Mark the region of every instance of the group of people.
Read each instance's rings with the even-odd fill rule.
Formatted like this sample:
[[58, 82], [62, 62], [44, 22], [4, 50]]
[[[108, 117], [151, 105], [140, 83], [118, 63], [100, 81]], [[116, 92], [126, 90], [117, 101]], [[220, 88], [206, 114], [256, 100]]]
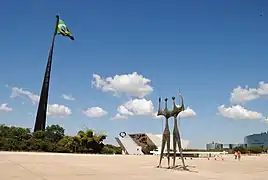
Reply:
[[241, 158], [241, 152], [239, 151], [235, 151], [234, 156], [236, 157], [234, 158], [240, 160]]

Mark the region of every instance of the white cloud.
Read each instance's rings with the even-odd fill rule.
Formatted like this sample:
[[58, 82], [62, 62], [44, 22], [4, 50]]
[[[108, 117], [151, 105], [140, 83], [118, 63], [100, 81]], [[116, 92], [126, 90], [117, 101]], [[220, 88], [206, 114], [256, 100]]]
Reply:
[[223, 105], [222, 105], [218, 107], [218, 114], [222, 116], [230, 119], [245, 120], [259, 120], [264, 118], [262, 114], [258, 112], [248, 110], [243, 107], [239, 105], [232, 106], [230, 107], [226, 107]]
[[[47, 115], [53, 117], [65, 117], [71, 115], [72, 113], [71, 109], [63, 105], [55, 104], [48, 104], [47, 111]], [[12, 98], [19, 97], [25, 97], [31, 100], [33, 104], [38, 104], [40, 97], [40, 96], [29, 91], [25, 90], [21, 88], [15, 87], [13, 87], [11, 88], [12, 92], [10, 97]]]
[[93, 107], [89, 108], [83, 111], [83, 114], [91, 118], [96, 118], [104, 116], [108, 114], [106, 111], [99, 107]]
[[[122, 110], [122, 109], [126, 110], [124, 114], [123, 112], [123, 115], [147, 115], [152, 116], [154, 113], [154, 106], [151, 100], [147, 100], [143, 98], [144, 99], [134, 99], [127, 102], [119, 107], [118, 109]], [[122, 114], [122, 111], [121, 112]]]
[[133, 116], [134, 115], [133, 112], [129, 111], [124, 105], [120, 105], [117, 109], [118, 113], [122, 115], [129, 116]]
[[191, 118], [196, 116], [196, 114], [194, 110], [189, 107], [188, 107], [183, 111], [179, 114], [180, 119], [181, 118]]
[[142, 98], [149, 94], [153, 91], [153, 88], [148, 84], [152, 81], [135, 72], [131, 74], [117, 75], [113, 77], [109, 77], [105, 78], [102, 77], [97, 74], [93, 74], [93, 76], [92, 85], [96, 87], [97, 89], [101, 89], [104, 92], [111, 92], [115, 95], [120, 95], [118, 94], [124, 93], [130, 96], [135, 97]]
[[33, 102], [31, 103], [35, 104], [39, 101], [40, 97], [40, 96], [29, 91], [24, 90], [21, 88], [16, 87], [12, 87], [11, 91], [12, 89], [12, 92], [10, 98], [14, 98], [19, 96], [24, 97], [30, 98], [29, 99]]
[[260, 81], [259, 84], [258, 88], [250, 88], [247, 86], [244, 88], [240, 86], [239, 85], [236, 89], [235, 87], [231, 93], [230, 99], [231, 103], [236, 104], [243, 104], [249, 101], [255, 100], [260, 98], [263, 96], [267, 96], [268, 94], [268, 83], [265, 83], [264, 81]]
[[71, 109], [70, 109], [67, 107], [63, 105], [55, 104], [48, 104], [47, 113], [48, 116], [55, 117], [63, 117], [61, 118], [68, 116], [70, 116], [72, 113]]
[[72, 101], [76, 99], [71, 95], [69, 94], [62, 94], [61, 97], [66, 100]]
[[260, 81], [262, 82], [259, 82], [258, 94], [260, 95], [264, 95], [262, 96], [267, 95], [268, 95], [268, 83], [263, 82], [265, 81]]
[[[155, 109], [153, 104], [151, 100], [147, 100], [143, 98], [141, 99], [135, 99], [127, 101], [125, 104], [119, 106], [117, 109], [118, 114], [116, 116], [120, 117], [121, 116], [127, 117], [130, 116], [149, 116], [155, 119], [159, 119], [163, 117], [161, 116], [157, 116], [157, 112], [155, 112]], [[184, 110], [186, 111], [181, 112], [180, 117], [182, 118], [186, 118], [195, 117], [196, 115], [196, 113], [189, 107], [188, 107]]]
[[113, 120], [117, 120], [128, 119], [128, 117], [120, 114], [118, 112], [114, 117], [110, 118]]
[[267, 116], [264, 120], [265, 123], [268, 123], [268, 118]]
[[154, 108], [153, 104], [151, 100], [147, 100], [143, 98], [141, 99], [133, 99], [128, 101], [122, 105], [121, 105], [117, 108], [117, 112], [119, 112], [111, 119], [126, 119], [130, 116], [140, 115], [141, 116], [150, 116], [155, 118], [156, 117], [156, 113], [154, 112]]
[[0, 111], [11, 112], [12, 110], [12, 108], [8, 107], [8, 104], [4, 103], [6, 104], [0, 104]]

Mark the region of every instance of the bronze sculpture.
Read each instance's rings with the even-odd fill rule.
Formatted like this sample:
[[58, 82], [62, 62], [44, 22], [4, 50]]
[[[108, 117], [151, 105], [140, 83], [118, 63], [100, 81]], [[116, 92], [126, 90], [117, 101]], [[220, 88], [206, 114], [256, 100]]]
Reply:
[[178, 127], [177, 118], [179, 114], [180, 113], [185, 110], [184, 105], [183, 97], [180, 93], [179, 97], [180, 96], [182, 103], [180, 107], [177, 106], [175, 101], [175, 97], [172, 97], [173, 103], [173, 109], [170, 115], [174, 117], [174, 121], [173, 138], [173, 168], [177, 167], [176, 166], [175, 164], [176, 158], [176, 154], [177, 144], [180, 152], [180, 156], [182, 161], [182, 167], [185, 171], [186, 169], [186, 168], [182, 151], [182, 148], [180, 134]]
[[165, 144], [167, 144], [167, 154], [168, 164], [168, 168], [170, 168], [170, 132], [169, 127], [168, 120], [170, 117], [174, 117], [174, 121], [173, 140], [173, 168], [177, 167], [176, 166], [175, 161], [176, 163], [176, 154], [177, 144], [179, 149], [181, 160], [182, 158], [183, 169], [186, 170], [186, 168], [182, 152], [182, 149], [180, 135], [177, 123], [177, 118], [179, 114], [180, 113], [185, 110], [184, 105], [183, 96], [181, 95], [179, 95], [181, 98], [182, 103], [180, 107], [177, 106], [175, 102], [175, 97], [172, 97], [173, 103], [173, 110], [171, 111], [169, 111], [167, 107], [167, 103], [168, 99], [166, 97], [165, 99], [165, 108], [166, 109], [162, 110], [160, 105], [161, 103], [161, 98], [159, 98], [159, 106], [157, 116], [164, 116], [166, 121], [165, 122], [165, 128], [163, 133], [161, 149], [159, 165], [156, 167], [161, 167], [161, 163], [164, 155]]
[[171, 116], [171, 112], [169, 111], [167, 107], [167, 103], [168, 99], [166, 97], [165, 100], [165, 109], [163, 110], [161, 110], [161, 105], [160, 107], [161, 102], [161, 98], [159, 98], [159, 107], [158, 111], [157, 116], [161, 116], [161, 115], [165, 117], [165, 127], [162, 138], [162, 142], [160, 158], [159, 165], [156, 167], [161, 167], [161, 163], [163, 158], [165, 146], [166, 143], [167, 145], [167, 153], [168, 165], [168, 169], [170, 166], [170, 132], [169, 127], [168, 120]]

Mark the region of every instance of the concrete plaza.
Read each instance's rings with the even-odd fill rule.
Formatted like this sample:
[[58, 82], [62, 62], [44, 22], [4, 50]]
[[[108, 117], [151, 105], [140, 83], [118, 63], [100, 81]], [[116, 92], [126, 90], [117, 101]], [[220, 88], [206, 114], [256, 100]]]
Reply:
[[[268, 156], [264, 155], [260, 156], [242, 156], [241, 161], [237, 161], [230, 155], [226, 156], [224, 160], [214, 160], [200, 159], [186, 160], [187, 166], [189, 164], [190, 172], [181, 171], [177, 170], [161, 169], [156, 168], [159, 158], [158, 156], [134, 156], [112, 155], [88, 155], [44, 153], [38, 153], [0, 152], [0, 179], [3, 180], [90, 180], [100, 180], [104, 179], [113, 180], [176, 180], [180, 179], [195, 180], [210, 180], [214, 179], [225, 180], [235, 180], [239, 178], [246, 180], [266, 180], [268, 172]], [[166, 165], [166, 160], [164, 160], [162, 165]], [[179, 158], [176, 163], [180, 164]]]

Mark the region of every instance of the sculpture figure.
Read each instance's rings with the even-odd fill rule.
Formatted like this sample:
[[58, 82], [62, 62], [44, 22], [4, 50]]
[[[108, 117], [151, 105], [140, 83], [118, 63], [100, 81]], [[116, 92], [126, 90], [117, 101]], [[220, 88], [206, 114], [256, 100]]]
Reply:
[[176, 160], [176, 154], [177, 144], [180, 152], [180, 156], [182, 161], [182, 166], [185, 171], [186, 169], [186, 168], [183, 156], [182, 149], [180, 134], [178, 127], [177, 118], [179, 114], [180, 113], [185, 110], [183, 98], [183, 97], [180, 93], [181, 102], [181, 106], [179, 107], [177, 106], [175, 101], [175, 97], [172, 97], [173, 103], [173, 110], [171, 112], [171, 116], [175, 117], [174, 118], [174, 122], [173, 137], [173, 168], [177, 167], [176, 166], [175, 164]]
[[171, 112], [169, 111], [167, 107], [167, 103], [168, 99], [166, 97], [165, 100], [165, 108], [166, 109], [162, 110], [160, 105], [161, 103], [161, 98], [159, 98], [159, 107], [158, 111], [157, 116], [164, 116], [166, 121], [165, 122], [165, 127], [162, 138], [162, 143], [160, 157], [159, 165], [156, 167], [161, 167], [161, 164], [164, 154], [165, 145], [167, 144], [167, 154], [168, 164], [168, 168], [170, 168], [170, 132], [169, 127], [168, 120], [171, 116]]

